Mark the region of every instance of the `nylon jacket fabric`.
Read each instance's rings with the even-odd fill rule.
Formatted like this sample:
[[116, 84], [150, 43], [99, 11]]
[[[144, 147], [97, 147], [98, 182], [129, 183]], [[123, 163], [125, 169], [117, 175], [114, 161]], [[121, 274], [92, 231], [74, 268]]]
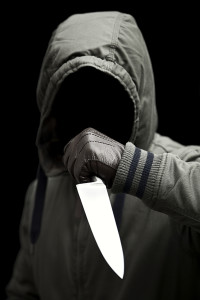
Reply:
[[[41, 119], [36, 141], [41, 165], [48, 179], [39, 237], [35, 243], [31, 242], [30, 234], [37, 187], [37, 179], [28, 187], [20, 228], [21, 248], [17, 257], [12, 277], [7, 287], [8, 299], [39, 299], [43, 300], [64, 299], [79, 299], [90, 300], [111, 299], [120, 300], [124, 299], [157, 300], [196, 300], [200, 298], [200, 189], [199, 185], [200, 171], [200, 147], [195, 145], [186, 147], [157, 133], [157, 115], [155, 103], [155, 93], [153, 73], [148, 51], [141, 33], [133, 17], [119, 12], [99, 12], [72, 16], [58, 26], [52, 35], [45, 55], [38, 82], [37, 95], [38, 106], [41, 113]], [[103, 258], [96, 244], [83, 211], [76, 188], [76, 182], [65, 171], [62, 164], [62, 153], [56, 153], [51, 149], [52, 145], [59, 140], [52, 115], [52, 109], [57, 93], [65, 78], [86, 66], [90, 66], [115, 78], [124, 89], [134, 104], [134, 119], [132, 133], [126, 144], [112, 189], [108, 191], [119, 229], [125, 260], [125, 271], [123, 281], [112, 271]]]

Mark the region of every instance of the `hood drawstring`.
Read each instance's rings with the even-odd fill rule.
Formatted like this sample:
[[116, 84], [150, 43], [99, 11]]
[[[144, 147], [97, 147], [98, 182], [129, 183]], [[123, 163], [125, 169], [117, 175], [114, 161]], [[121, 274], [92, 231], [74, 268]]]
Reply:
[[37, 183], [37, 187], [36, 191], [34, 207], [32, 217], [31, 228], [30, 235], [31, 243], [34, 244], [35, 244], [39, 236], [40, 232], [43, 211], [44, 205], [46, 188], [47, 184], [47, 178], [41, 166], [39, 164], [37, 174], [37, 178], [38, 182]]
[[113, 206], [113, 212], [115, 219], [118, 230], [119, 232], [120, 228], [122, 217], [123, 210], [125, 198], [125, 193], [120, 193], [116, 195], [115, 200]]

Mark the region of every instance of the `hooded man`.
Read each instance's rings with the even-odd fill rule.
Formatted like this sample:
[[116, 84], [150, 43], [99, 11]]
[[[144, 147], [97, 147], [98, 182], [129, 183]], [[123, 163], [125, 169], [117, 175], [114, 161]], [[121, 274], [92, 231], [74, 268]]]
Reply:
[[[197, 300], [200, 296], [200, 146], [185, 146], [157, 133], [157, 117], [153, 71], [145, 42], [134, 18], [128, 14], [112, 11], [73, 15], [59, 25], [52, 35], [42, 64], [37, 91], [37, 100], [41, 116], [37, 137], [37, 143], [40, 165], [37, 179], [30, 184], [26, 196], [20, 230], [21, 246], [14, 268], [13, 275], [7, 287], [8, 299], [30, 299], [53, 300], [57, 299], [120, 300], [128, 299], [153, 300]], [[121, 239], [125, 262], [124, 278], [120, 279], [105, 262], [98, 248], [81, 205], [76, 187], [77, 183], [89, 182], [94, 175], [100, 177], [106, 184]]]

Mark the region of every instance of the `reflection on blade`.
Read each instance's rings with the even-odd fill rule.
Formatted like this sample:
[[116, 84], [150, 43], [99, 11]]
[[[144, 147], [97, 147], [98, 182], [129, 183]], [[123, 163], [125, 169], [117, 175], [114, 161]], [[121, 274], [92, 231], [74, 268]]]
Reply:
[[123, 252], [119, 235], [108, 194], [105, 186], [101, 179], [96, 177], [94, 182], [79, 184], [76, 185], [83, 207], [91, 229], [98, 246], [102, 254], [107, 262], [117, 275], [122, 279], [124, 275], [124, 259]]

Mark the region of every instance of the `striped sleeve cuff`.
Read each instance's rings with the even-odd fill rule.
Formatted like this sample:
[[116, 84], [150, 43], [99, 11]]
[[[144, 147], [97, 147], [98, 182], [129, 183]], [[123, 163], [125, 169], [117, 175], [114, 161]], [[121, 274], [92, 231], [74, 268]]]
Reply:
[[113, 184], [112, 191], [114, 193], [126, 193], [130, 194], [147, 201], [150, 201], [155, 193], [157, 193], [159, 188], [159, 184], [163, 171], [164, 166], [163, 155], [156, 155], [152, 153], [138, 148], [129, 142], [125, 145], [125, 149], [117, 171], [115, 179]]

